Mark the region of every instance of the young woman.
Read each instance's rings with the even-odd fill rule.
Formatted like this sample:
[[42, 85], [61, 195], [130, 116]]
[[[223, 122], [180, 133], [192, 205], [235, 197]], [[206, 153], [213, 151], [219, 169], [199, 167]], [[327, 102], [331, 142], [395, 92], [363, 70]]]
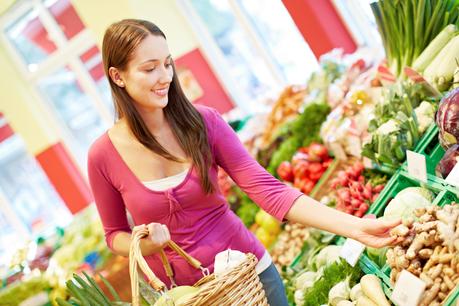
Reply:
[[[113, 127], [96, 140], [89, 151], [88, 168], [90, 183], [104, 228], [108, 246], [117, 254], [128, 255], [131, 237], [126, 211], [130, 213], [136, 226], [146, 224], [151, 235], [141, 242], [142, 252], [155, 274], [169, 286], [170, 281], [166, 275], [157, 252], [171, 239], [212, 271], [215, 254], [228, 249], [254, 253], [259, 260], [257, 268], [270, 304], [278, 306], [288, 305], [281, 280], [268, 254], [262, 245], [229, 208], [217, 185], [217, 166], [222, 167], [241, 188], [261, 207], [279, 220], [287, 220], [314, 227], [355, 239], [369, 246], [381, 247], [394, 242], [387, 232], [399, 223], [358, 218], [327, 207], [278, 181], [268, 173], [249, 155], [232, 130], [216, 111], [210, 108], [191, 104], [181, 89], [164, 34], [157, 26], [148, 21], [128, 19], [115, 23], [106, 30], [103, 42], [103, 59], [105, 72], [109, 80], [118, 119]], [[175, 272], [177, 285], [192, 284], [201, 278], [201, 272], [194, 269], [169, 249], [164, 249]]]

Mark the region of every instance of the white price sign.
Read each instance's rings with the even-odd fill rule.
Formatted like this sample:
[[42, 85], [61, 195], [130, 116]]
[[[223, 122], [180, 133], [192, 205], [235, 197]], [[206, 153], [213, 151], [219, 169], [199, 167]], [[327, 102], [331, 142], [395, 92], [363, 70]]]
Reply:
[[395, 285], [391, 298], [391, 300], [400, 306], [417, 306], [426, 288], [426, 283], [411, 273], [403, 269]]
[[344, 258], [350, 265], [354, 267], [357, 262], [365, 249], [365, 245], [355, 240], [348, 238], [343, 245], [340, 252], [340, 257]]
[[424, 155], [408, 150], [407, 151], [407, 157], [408, 171], [410, 175], [423, 182], [427, 182], [426, 160]]
[[445, 181], [454, 186], [459, 187], [459, 162], [457, 162], [449, 174], [446, 178]]

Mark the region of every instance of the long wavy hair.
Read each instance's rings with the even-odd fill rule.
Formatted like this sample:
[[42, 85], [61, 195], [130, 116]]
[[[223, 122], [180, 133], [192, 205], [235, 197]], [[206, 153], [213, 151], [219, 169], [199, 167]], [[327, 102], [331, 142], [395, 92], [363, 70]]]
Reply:
[[[109, 68], [114, 67], [124, 72], [137, 46], [149, 35], [161, 36], [166, 39], [165, 35], [156, 25], [149, 21], [134, 19], [124, 19], [109, 26], [104, 35], [102, 49], [102, 54], [105, 73], [109, 82], [117, 116], [118, 119], [125, 118], [130, 129], [140, 143], [153, 152], [167, 159], [178, 162], [184, 162], [165, 149], [155, 138], [146, 125], [135, 106], [134, 102], [125, 89], [117, 86], [109, 76]], [[201, 115], [186, 97], [179, 83], [174, 63], [172, 63], [173, 75], [168, 94], [168, 103], [164, 110], [165, 116], [186, 155], [192, 159], [192, 164], [198, 170], [203, 190], [207, 193], [212, 193], [215, 189], [208, 174], [212, 158], [204, 121]]]

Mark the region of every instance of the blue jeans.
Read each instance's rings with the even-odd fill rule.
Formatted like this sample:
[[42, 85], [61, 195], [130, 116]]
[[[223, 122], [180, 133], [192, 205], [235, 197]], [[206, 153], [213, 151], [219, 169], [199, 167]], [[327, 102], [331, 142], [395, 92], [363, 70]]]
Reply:
[[264, 290], [267, 297], [268, 303], [271, 306], [289, 306], [286, 295], [284, 286], [281, 278], [273, 262], [268, 268], [259, 275], [260, 280], [263, 285]]

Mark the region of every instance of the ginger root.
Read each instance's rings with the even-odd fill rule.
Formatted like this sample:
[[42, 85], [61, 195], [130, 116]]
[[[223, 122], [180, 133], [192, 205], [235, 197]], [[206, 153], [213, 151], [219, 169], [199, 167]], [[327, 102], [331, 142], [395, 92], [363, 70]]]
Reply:
[[408, 235], [410, 231], [408, 227], [406, 225], [402, 224], [401, 224], [397, 226], [390, 231], [390, 235], [393, 236], [404, 237]]
[[419, 305], [422, 306], [428, 306], [437, 296], [440, 291], [440, 284], [436, 283], [430, 289], [423, 294], [423, 296]]
[[433, 251], [432, 249], [424, 248], [419, 251], [419, 254], [420, 258], [424, 259], [428, 259], [433, 255]]

